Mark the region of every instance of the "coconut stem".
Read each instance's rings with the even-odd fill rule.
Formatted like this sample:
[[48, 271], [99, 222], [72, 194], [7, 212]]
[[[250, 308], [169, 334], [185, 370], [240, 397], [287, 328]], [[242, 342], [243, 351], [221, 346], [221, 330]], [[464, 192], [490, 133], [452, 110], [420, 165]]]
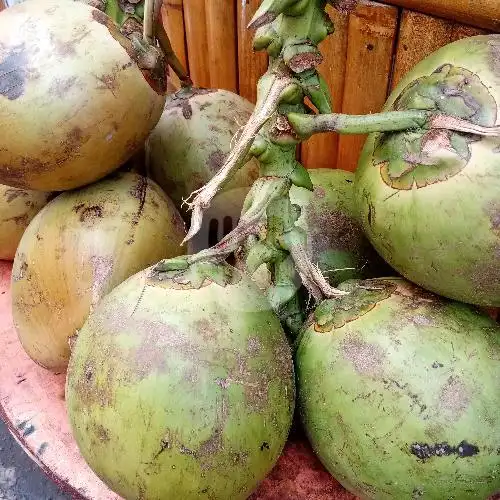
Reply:
[[278, 65], [274, 68], [271, 68], [261, 80], [261, 85], [266, 88], [264, 96], [260, 95], [253, 113], [223, 165], [214, 177], [200, 189], [190, 194], [195, 196], [192, 202], [184, 200], [192, 211], [191, 225], [185, 241], [191, 240], [201, 229], [204, 211], [208, 209], [213, 198], [222, 187], [246, 162], [255, 137], [262, 127], [273, 115], [276, 111], [285, 91], [293, 86], [294, 82], [289, 72], [282, 65]]
[[295, 131], [303, 140], [317, 133], [334, 132], [345, 134], [363, 134], [375, 132], [388, 132], [422, 128], [445, 129], [485, 136], [500, 136], [500, 126], [484, 127], [456, 117], [420, 110], [407, 110], [403, 111], [392, 111], [367, 115], [326, 114], [320, 115], [308, 115], [296, 113], [288, 113], [288, 120]]
[[156, 26], [156, 36], [159, 44], [165, 56], [167, 62], [179, 79], [182, 87], [192, 87], [193, 83], [188, 73], [185, 69], [173, 50], [171, 43], [164, 27], [163, 23], [159, 21]]
[[[303, 320], [297, 296], [300, 280], [318, 302], [325, 297], [338, 297], [346, 293], [330, 286], [318, 268], [309, 259], [307, 252], [307, 238], [304, 232], [295, 225], [301, 211], [290, 202], [289, 191], [292, 185], [313, 189], [312, 183], [306, 169], [296, 161], [296, 146], [298, 139], [285, 117], [289, 111], [305, 113], [304, 97], [308, 96], [321, 112], [331, 112], [330, 98], [327, 86], [315, 69], [322, 60], [316, 45], [333, 31], [332, 23], [325, 13], [326, 0], [264, 0], [253, 21], [255, 26], [262, 26], [255, 35], [254, 46], [267, 51], [270, 57], [269, 69], [259, 80], [257, 102], [254, 111], [220, 170], [203, 188], [191, 194], [194, 198], [192, 202], [185, 201], [192, 211], [191, 227], [184, 241], [191, 239], [201, 228], [204, 213], [217, 193], [251, 155], [260, 160], [261, 177], [256, 181], [248, 197], [238, 226], [216, 245], [191, 256], [163, 261], [157, 265], [156, 271], [161, 273], [187, 269], [191, 264], [223, 260], [246, 242], [251, 241], [247, 264], [255, 268], [266, 262], [272, 271], [274, 285], [270, 288], [268, 296], [274, 309], [291, 331], [296, 334]], [[257, 236], [264, 219], [267, 225], [267, 234], [261, 241]]]

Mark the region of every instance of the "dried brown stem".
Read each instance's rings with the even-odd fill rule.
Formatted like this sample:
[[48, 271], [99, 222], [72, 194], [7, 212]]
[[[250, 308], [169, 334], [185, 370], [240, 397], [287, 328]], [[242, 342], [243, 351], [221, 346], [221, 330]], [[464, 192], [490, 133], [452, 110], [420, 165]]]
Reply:
[[238, 169], [242, 167], [257, 134], [265, 123], [271, 118], [276, 111], [284, 90], [293, 83], [293, 77], [281, 74], [275, 74], [271, 85], [264, 99], [256, 107], [250, 119], [242, 131], [238, 140], [229, 154], [224, 164], [212, 179], [200, 189], [191, 194], [196, 196], [192, 202], [185, 201], [193, 212], [190, 229], [184, 241], [188, 241], [196, 235], [201, 228], [204, 212], [210, 205], [211, 201], [227, 180], [231, 178]]

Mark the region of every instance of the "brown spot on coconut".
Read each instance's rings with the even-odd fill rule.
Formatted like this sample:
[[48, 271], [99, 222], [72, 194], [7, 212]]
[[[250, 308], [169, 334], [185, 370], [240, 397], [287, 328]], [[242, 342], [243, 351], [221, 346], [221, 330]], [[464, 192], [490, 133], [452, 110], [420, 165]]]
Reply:
[[82, 189], [61, 194], [53, 200], [38, 214], [24, 234], [14, 261], [12, 289], [14, 322], [21, 342], [27, 353], [39, 364], [54, 371], [62, 370], [66, 367], [70, 352], [68, 341], [82, 325], [101, 297], [135, 272], [161, 259], [175, 256], [184, 252], [180, 244], [185, 235], [185, 229], [174, 205], [154, 182], [136, 174], [128, 172], [115, 174], [109, 178]]
[[24, 232], [35, 215], [47, 204], [51, 197], [51, 193], [13, 188], [8, 186], [0, 185], [0, 260], [13, 260], [18, 245]]
[[0, 183], [31, 189], [50, 191], [60, 191], [82, 186], [102, 178], [125, 162], [145, 139], [160, 117], [165, 100], [166, 83], [158, 71], [138, 69], [138, 55], [129, 39], [125, 37], [107, 15], [81, 2], [72, 2], [69, 10], [64, 0], [33, 0], [24, 4], [15, 5], [0, 12], [0, 121], [4, 127], [0, 143]]

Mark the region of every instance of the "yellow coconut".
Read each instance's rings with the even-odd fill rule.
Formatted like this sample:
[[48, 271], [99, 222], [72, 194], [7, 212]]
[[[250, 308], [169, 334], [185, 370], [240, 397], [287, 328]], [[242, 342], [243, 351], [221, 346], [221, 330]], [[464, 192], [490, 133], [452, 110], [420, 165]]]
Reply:
[[18, 245], [25, 230], [30, 222], [35, 216], [47, 203], [52, 195], [49, 193], [29, 190], [19, 189], [3, 185], [0, 185], [0, 260], [13, 260]]
[[102, 12], [82, 2], [67, 0], [29, 0], [0, 12], [0, 121], [2, 128], [0, 139], [0, 183], [16, 187], [48, 191], [60, 191], [82, 186], [100, 179], [120, 166], [140, 148], [161, 115], [165, 101], [166, 85], [165, 71], [142, 71], [136, 62], [140, 56], [131, 41], [122, 35], [111, 19]]
[[186, 253], [180, 245], [185, 235], [185, 225], [175, 206], [155, 182], [131, 172], [115, 174], [110, 178], [82, 189], [63, 193], [46, 205], [33, 220], [21, 239], [13, 264], [12, 287], [13, 318], [21, 343], [30, 357], [43, 367], [57, 372], [66, 368], [70, 354], [69, 339], [75, 335], [100, 299], [128, 277], [160, 260]]

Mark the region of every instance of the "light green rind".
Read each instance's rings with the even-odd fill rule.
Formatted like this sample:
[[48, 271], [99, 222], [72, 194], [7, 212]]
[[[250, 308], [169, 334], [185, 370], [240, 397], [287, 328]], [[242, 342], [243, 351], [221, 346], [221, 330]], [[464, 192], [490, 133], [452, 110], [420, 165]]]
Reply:
[[[389, 283], [396, 285], [389, 297], [377, 297], [370, 308], [365, 296], [360, 313], [355, 304], [348, 307], [339, 306], [333, 317], [339, 320], [337, 327], [325, 330], [311, 319], [304, 330], [296, 355], [298, 402], [304, 425], [313, 448], [332, 475], [359, 498], [382, 499], [485, 499], [500, 489], [500, 329], [494, 321], [467, 305], [442, 299], [400, 279], [368, 280], [375, 287]], [[410, 452], [414, 443], [433, 445], [446, 443], [457, 450], [446, 456], [432, 456], [424, 460]], [[479, 453], [460, 457], [458, 447], [464, 441], [478, 448]], [[319, 321], [323, 324], [325, 311]]]
[[357, 219], [354, 201], [354, 174], [340, 169], [309, 169], [308, 171], [314, 186], [314, 192], [294, 186], [290, 190], [290, 201], [301, 208], [301, 215], [296, 224], [307, 232], [307, 244], [310, 257], [313, 263], [317, 264], [333, 287], [348, 279], [377, 276], [377, 271], [385, 272], [387, 267], [380, 257], [378, 257], [363, 233], [362, 228]]
[[[429, 290], [456, 300], [487, 306], [500, 306], [500, 138], [483, 138], [470, 144], [471, 159], [464, 169], [447, 179], [424, 187], [405, 190], [393, 189], [381, 179], [380, 167], [373, 164], [373, 150], [377, 134], [371, 134], [364, 147], [356, 174], [356, 203], [365, 232], [376, 249], [390, 265], [407, 278]], [[405, 76], [387, 101], [384, 110], [389, 110], [400, 93], [415, 79], [429, 75], [445, 62], [465, 68], [476, 74], [500, 105], [500, 35], [472, 37], [447, 45], [424, 60]]]
[[281, 452], [290, 428], [294, 404], [294, 385], [291, 353], [279, 322], [264, 297], [250, 280], [235, 270], [232, 283], [223, 287], [206, 281], [200, 289], [190, 289], [189, 285], [178, 285], [164, 276], [163, 282], [148, 276], [148, 271], [137, 274], [118, 287], [102, 301], [80, 332], [69, 367], [66, 393], [69, 417], [80, 451], [91, 467], [108, 486], [125, 498], [140, 498], [145, 500], [184, 499], [245, 499], [270, 471]]
[[[253, 110], [253, 105], [242, 97], [226, 90], [202, 89], [194, 88], [190, 90], [184, 89], [167, 97], [165, 108], [159, 122], [147, 140], [148, 168], [149, 175], [160, 185], [171, 198], [179, 209], [186, 215], [186, 206], [181, 203], [194, 191], [201, 188], [218, 172], [230, 150], [236, 134], [247, 122]], [[251, 186], [253, 181], [258, 177], [258, 162], [252, 158], [224, 187], [224, 192], [232, 189]]]

